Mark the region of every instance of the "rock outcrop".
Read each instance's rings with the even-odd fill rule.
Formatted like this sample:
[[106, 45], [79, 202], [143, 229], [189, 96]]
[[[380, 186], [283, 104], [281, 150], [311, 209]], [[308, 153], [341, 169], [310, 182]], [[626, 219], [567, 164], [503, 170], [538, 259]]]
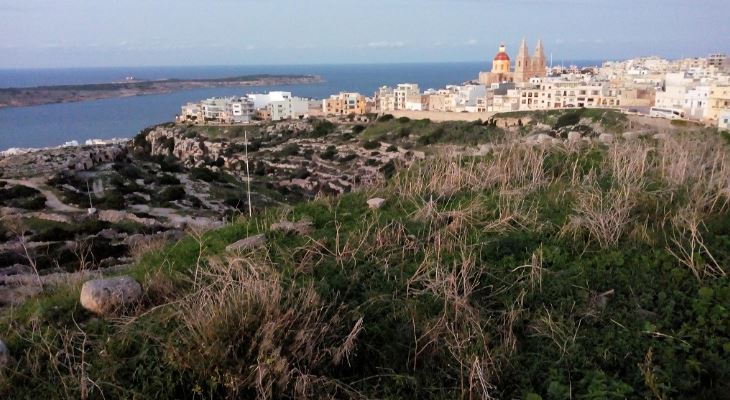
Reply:
[[301, 235], [307, 235], [312, 233], [313, 229], [312, 222], [309, 220], [302, 220], [297, 222], [284, 221], [277, 223], [272, 224], [270, 228], [272, 231], [276, 231]]
[[613, 143], [614, 139], [614, 137], [612, 134], [604, 133], [602, 134], [600, 134], [598, 140], [603, 143], [606, 144], [608, 144]]
[[262, 234], [258, 234], [260, 235], [251, 236], [236, 242], [227, 246], [226, 250], [230, 252], [242, 251], [249, 250], [264, 246], [266, 243], [266, 237]]
[[373, 209], [377, 209], [381, 208], [384, 204], [385, 203], [385, 199], [381, 198], [372, 198], [367, 201], [369, 208]]
[[142, 296], [142, 287], [134, 278], [127, 276], [94, 280], [88, 281], [82, 285], [80, 299], [81, 305], [86, 309], [94, 313], [101, 315], [108, 315], [132, 306], [140, 300]]

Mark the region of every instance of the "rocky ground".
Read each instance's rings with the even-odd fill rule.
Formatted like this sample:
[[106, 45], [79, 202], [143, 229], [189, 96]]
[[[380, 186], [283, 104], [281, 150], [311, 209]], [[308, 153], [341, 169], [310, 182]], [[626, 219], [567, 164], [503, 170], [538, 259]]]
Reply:
[[322, 195], [337, 195], [379, 181], [424, 155], [420, 152], [378, 142], [364, 142], [356, 136], [351, 123], [337, 124], [325, 121], [296, 121], [253, 127], [243, 135], [240, 127], [201, 127], [167, 124], [146, 129], [129, 143], [52, 149], [0, 156], [0, 305], [16, 303], [37, 292], [47, 279], [51, 285], [62, 274], [73, 276], [107, 268], [119, 268], [134, 261], [135, 255], [180, 237], [189, 229], [207, 230], [249, 212], [249, 187], [251, 212], [257, 213], [269, 206], [294, 203]]
[[668, 134], [627, 119], [620, 113], [602, 110], [579, 110], [567, 112], [512, 113], [485, 121], [436, 123], [384, 116], [373, 122], [352, 121], [347, 119], [291, 121], [249, 126], [204, 126], [165, 124], [145, 129], [129, 142], [93, 146], [71, 147], [0, 156], [0, 305], [14, 303], [67, 275], [72, 280], [106, 268], [121, 268], [134, 261], [136, 256], [180, 238], [187, 232], [211, 229], [251, 212], [256, 214], [269, 207], [292, 204], [322, 196], [338, 195], [383, 181], [399, 170], [433, 152], [464, 157], [483, 156], [514, 140], [545, 146], [601, 141], [659, 139]]

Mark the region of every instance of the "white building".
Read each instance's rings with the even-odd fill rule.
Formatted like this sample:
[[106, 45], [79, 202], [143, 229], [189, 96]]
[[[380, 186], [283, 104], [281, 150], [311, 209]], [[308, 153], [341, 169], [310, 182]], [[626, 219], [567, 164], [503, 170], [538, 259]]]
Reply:
[[421, 93], [418, 84], [408, 83], [403, 84], [398, 84], [394, 91], [395, 101], [395, 109], [398, 110], [412, 109], [416, 108], [420, 110], [421, 104]]
[[375, 103], [376, 110], [380, 112], [395, 111], [395, 96], [393, 88], [386, 86], [381, 86], [375, 93], [374, 99]]
[[[262, 109], [266, 109], [271, 117], [271, 121], [278, 121], [288, 119], [300, 119], [309, 115], [309, 112], [311, 100], [292, 96], [292, 92], [274, 91], [266, 94], [250, 94], [246, 96], [253, 102], [255, 110]], [[315, 107], [319, 106], [318, 102]]]

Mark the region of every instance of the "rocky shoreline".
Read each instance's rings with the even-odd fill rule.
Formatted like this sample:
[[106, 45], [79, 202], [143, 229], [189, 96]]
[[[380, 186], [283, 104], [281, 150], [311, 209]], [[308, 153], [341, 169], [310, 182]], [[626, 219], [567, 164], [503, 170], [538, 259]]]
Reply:
[[77, 102], [122, 97], [169, 93], [177, 91], [205, 88], [290, 85], [302, 85], [322, 82], [321, 77], [313, 75], [251, 75], [225, 78], [209, 79], [176, 79], [154, 80], [136, 80], [121, 82], [75, 85], [43, 86], [23, 88], [0, 88], [0, 109], [12, 107], [24, 107], [51, 104]]

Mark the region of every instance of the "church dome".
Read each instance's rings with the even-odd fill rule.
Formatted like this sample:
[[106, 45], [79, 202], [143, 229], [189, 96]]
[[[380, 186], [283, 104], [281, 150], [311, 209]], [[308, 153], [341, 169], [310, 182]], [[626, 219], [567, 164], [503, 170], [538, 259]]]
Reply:
[[510, 61], [510, 58], [506, 52], [506, 49], [504, 45], [501, 45], [497, 54], [494, 58], [494, 61]]

